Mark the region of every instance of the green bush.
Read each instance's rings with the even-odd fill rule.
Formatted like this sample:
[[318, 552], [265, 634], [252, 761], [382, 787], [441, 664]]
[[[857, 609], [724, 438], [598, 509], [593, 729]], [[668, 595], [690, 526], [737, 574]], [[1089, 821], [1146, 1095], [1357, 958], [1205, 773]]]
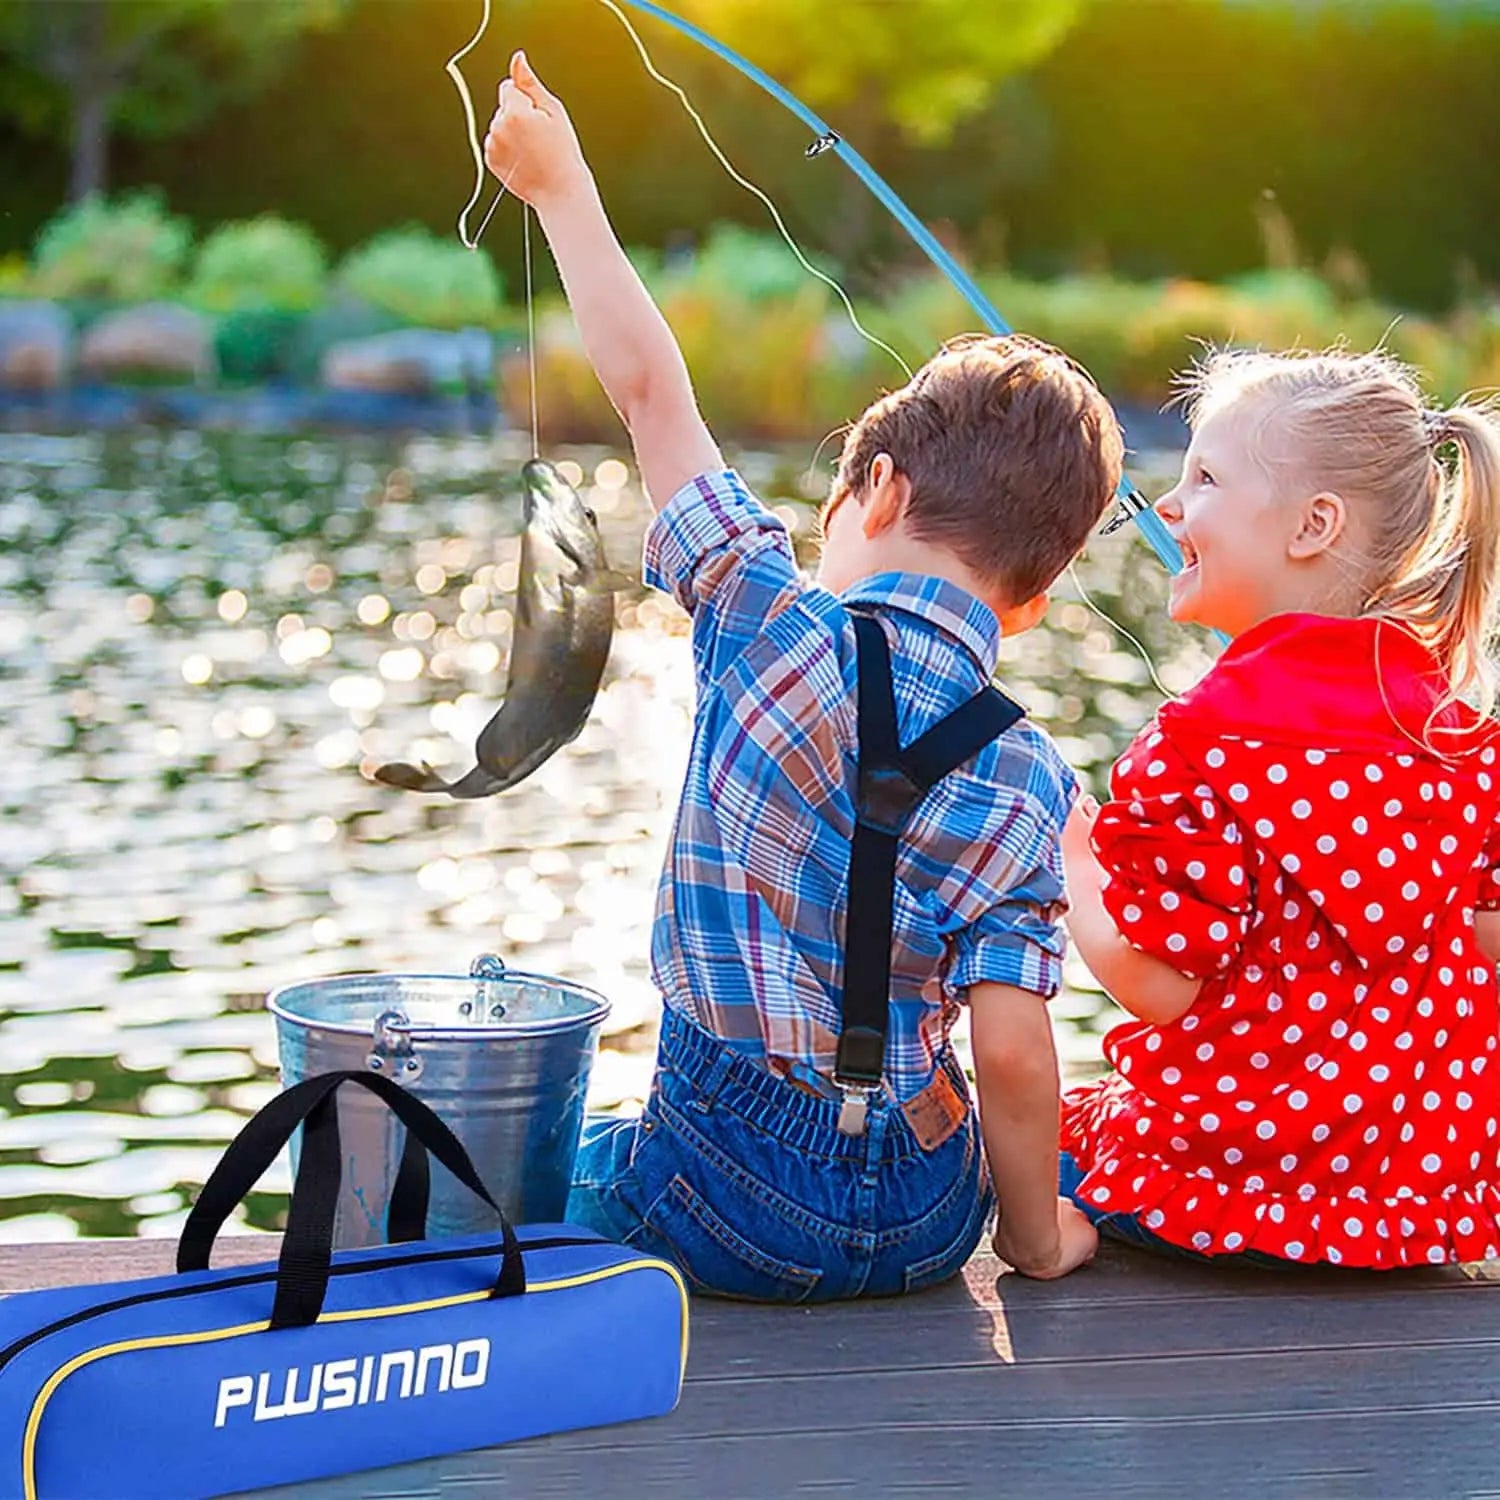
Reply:
[[[699, 291], [760, 304], [804, 295], [816, 283], [778, 235], [752, 232], [732, 223], [714, 225], [700, 250], [684, 265], [685, 277]], [[818, 257], [809, 257], [812, 263], [827, 274], [834, 274]]]
[[494, 325], [501, 310], [502, 280], [484, 251], [470, 251], [423, 228], [411, 227], [385, 232], [347, 256], [340, 269], [338, 281], [347, 292], [407, 324], [444, 329]]
[[248, 384], [291, 375], [294, 369], [300, 333], [307, 315], [268, 308], [240, 308], [223, 315], [218, 321], [215, 331], [215, 353], [221, 375], [226, 382]]
[[321, 244], [311, 230], [270, 214], [252, 220], [226, 224], [213, 231], [199, 252], [187, 290], [189, 299], [207, 311], [220, 313], [243, 312], [304, 312], [316, 306], [323, 296], [328, 272], [326, 255]]
[[[980, 284], [1000, 313], [1016, 327], [1059, 346], [1086, 366], [1112, 400], [1157, 408], [1173, 397], [1175, 380], [1210, 346], [1368, 349], [1382, 345], [1418, 368], [1434, 396], [1449, 401], [1466, 390], [1500, 385], [1500, 310], [1480, 302], [1461, 309], [1443, 323], [1404, 314], [1364, 297], [1342, 296], [1323, 279], [1301, 270], [1272, 270], [1220, 285], [1187, 280], [1135, 282], [1100, 274], [1031, 282], [1009, 275], [981, 275]], [[857, 416], [866, 403], [903, 379], [889, 355], [860, 341], [832, 294], [802, 272], [778, 240], [737, 230], [713, 235], [700, 256], [669, 267], [636, 255], [686, 356], [704, 414], [727, 435], [743, 441], [813, 441]], [[537, 385], [546, 426], [585, 440], [615, 439], [619, 424], [595, 382], [564, 308], [554, 302], [539, 323]], [[910, 278], [876, 304], [859, 304], [860, 320], [915, 366], [949, 338], [980, 328], [976, 314], [945, 279], [929, 271]], [[519, 357], [502, 369], [503, 400], [520, 421], [528, 398], [529, 370]]]
[[156, 193], [141, 192], [112, 201], [93, 196], [60, 212], [41, 230], [35, 246], [32, 288], [39, 295], [58, 298], [103, 299], [123, 302], [151, 300], [173, 291], [192, 239], [187, 222], [168, 213]]

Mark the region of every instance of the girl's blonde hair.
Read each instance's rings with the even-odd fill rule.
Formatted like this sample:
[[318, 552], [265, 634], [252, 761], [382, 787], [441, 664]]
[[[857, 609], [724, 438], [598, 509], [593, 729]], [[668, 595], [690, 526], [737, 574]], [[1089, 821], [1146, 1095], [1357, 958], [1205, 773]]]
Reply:
[[1496, 700], [1496, 680], [1489, 650], [1494, 631], [1500, 546], [1500, 427], [1494, 403], [1461, 402], [1445, 410], [1428, 407], [1410, 370], [1383, 352], [1262, 353], [1218, 350], [1199, 363], [1185, 381], [1189, 419], [1194, 427], [1212, 410], [1250, 398], [1264, 404], [1258, 444], [1263, 461], [1296, 474], [1299, 488], [1338, 493], [1353, 509], [1365, 544], [1355, 566], [1362, 599], [1357, 615], [1400, 622], [1428, 646], [1446, 674], [1451, 701], [1467, 696], [1487, 715]]

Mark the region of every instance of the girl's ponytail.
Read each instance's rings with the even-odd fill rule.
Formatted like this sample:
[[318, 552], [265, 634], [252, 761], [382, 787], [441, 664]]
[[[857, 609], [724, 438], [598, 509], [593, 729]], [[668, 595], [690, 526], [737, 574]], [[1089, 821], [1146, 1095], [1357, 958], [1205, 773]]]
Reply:
[[1463, 543], [1457, 604], [1439, 658], [1449, 661], [1455, 692], [1476, 689], [1480, 711], [1488, 714], [1496, 700], [1494, 670], [1490, 656], [1500, 560], [1500, 427], [1493, 406], [1460, 405], [1438, 415], [1437, 438], [1451, 441], [1458, 452], [1450, 483], [1457, 524]]
[[1416, 630], [1444, 666], [1453, 696], [1469, 695], [1483, 713], [1489, 713], [1495, 702], [1495, 675], [1490, 656], [1500, 559], [1500, 426], [1491, 407], [1461, 404], [1445, 411], [1422, 411], [1423, 430], [1431, 453], [1432, 507], [1428, 526], [1391, 578], [1372, 600], [1372, 613], [1402, 621]]

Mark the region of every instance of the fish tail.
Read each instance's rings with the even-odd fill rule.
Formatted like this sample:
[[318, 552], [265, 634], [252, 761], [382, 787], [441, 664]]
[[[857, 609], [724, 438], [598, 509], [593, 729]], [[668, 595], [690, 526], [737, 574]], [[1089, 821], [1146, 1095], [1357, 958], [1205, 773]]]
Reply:
[[449, 783], [439, 776], [428, 767], [419, 768], [406, 763], [397, 762], [380, 766], [373, 773], [374, 779], [378, 782], [405, 790], [426, 793], [435, 793], [449, 790]]

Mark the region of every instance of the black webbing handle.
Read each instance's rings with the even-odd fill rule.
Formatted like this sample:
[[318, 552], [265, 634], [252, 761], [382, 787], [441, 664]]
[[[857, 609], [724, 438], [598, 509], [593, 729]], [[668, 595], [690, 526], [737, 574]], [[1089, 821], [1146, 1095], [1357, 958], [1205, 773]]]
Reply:
[[404, 1132], [403, 1150], [387, 1211], [386, 1239], [391, 1244], [414, 1242], [425, 1238], [430, 1195], [430, 1172], [427, 1149], [418, 1134], [407, 1128]]
[[[179, 1242], [178, 1271], [207, 1269], [214, 1240], [233, 1210], [242, 1202], [322, 1096], [338, 1086], [322, 1074], [292, 1086], [272, 1100], [247, 1123], [226, 1150], [195, 1201]], [[408, 1131], [387, 1222], [388, 1237], [392, 1243], [421, 1239], [425, 1228], [427, 1181], [426, 1147]]]
[[298, 1326], [315, 1321], [321, 1311], [331, 1263], [333, 1223], [340, 1186], [342, 1163], [335, 1093], [347, 1081], [369, 1089], [387, 1104], [407, 1128], [407, 1140], [387, 1222], [403, 1238], [419, 1238], [426, 1212], [428, 1152], [499, 1215], [502, 1244], [501, 1264], [492, 1296], [517, 1295], [525, 1291], [525, 1271], [515, 1230], [485, 1186], [458, 1138], [429, 1107], [388, 1078], [355, 1069], [323, 1074], [293, 1086], [263, 1108], [236, 1137], [204, 1187], [192, 1209], [178, 1245], [178, 1272], [207, 1269], [215, 1237], [230, 1213], [301, 1124], [305, 1125], [300, 1161], [279, 1262], [277, 1291], [271, 1326]]

